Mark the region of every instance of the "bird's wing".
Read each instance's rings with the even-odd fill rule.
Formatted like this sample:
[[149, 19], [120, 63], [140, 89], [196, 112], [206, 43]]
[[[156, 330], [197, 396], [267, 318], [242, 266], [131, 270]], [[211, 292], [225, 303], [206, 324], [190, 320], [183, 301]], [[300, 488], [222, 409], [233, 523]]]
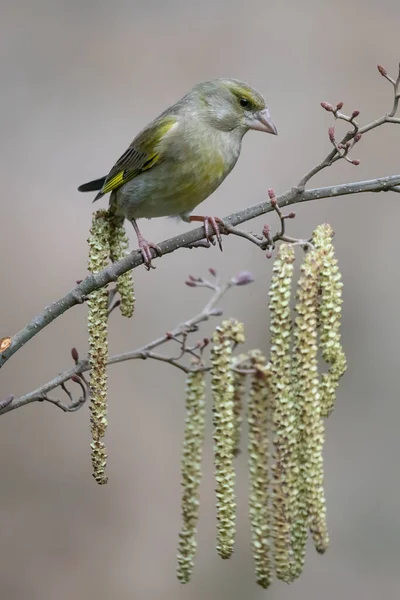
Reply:
[[173, 115], [169, 115], [160, 117], [154, 121], [140, 133], [133, 141], [129, 147], [112, 168], [106, 179], [102, 188], [98, 195], [99, 197], [109, 192], [117, 189], [128, 181], [134, 178], [140, 173], [149, 169], [162, 159], [162, 153], [160, 150], [160, 143], [163, 139], [177, 123], [177, 117]]

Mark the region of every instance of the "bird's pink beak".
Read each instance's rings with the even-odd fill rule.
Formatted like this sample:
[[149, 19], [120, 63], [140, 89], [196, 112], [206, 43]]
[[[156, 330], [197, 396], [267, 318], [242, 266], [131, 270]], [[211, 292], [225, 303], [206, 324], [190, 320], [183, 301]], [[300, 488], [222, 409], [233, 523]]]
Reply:
[[246, 123], [249, 129], [257, 130], [260, 131], [276, 135], [278, 134], [277, 129], [271, 118], [270, 113], [268, 107], [251, 116], [246, 118]]

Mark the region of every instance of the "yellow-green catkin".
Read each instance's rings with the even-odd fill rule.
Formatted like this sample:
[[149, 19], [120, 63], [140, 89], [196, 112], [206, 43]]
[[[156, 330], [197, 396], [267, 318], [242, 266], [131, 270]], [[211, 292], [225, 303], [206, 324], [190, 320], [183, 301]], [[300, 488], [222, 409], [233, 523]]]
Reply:
[[326, 507], [324, 493], [324, 487], [323, 458], [322, 454], [324, 439], [324, 425], [321, 413], [317, 355], [318, 351], [317, 340], [317, 321], [320, 263], [318, 251], [312, 250], [307, 253], [301, 268], [301, 274], [298, 284], [294, 335], [293, 374], [295, 399], [299, 407], [301, 423], [301, 432], [299, 441], [300, 463], [300, 469], [302, 482], [300, 490], [300, 510], [305, 509], [304, 520], [308, 525], [317, 551], [322, 553], [327, 549], [329, 542], [326, 519]]
[[[113, 263], [126, 256], [129, 252], [129, 241], [122, 221], [110, 215], [110, 238], [109, 242], [110, 248], [110, 257]], [[120, 311], [122, 315], [129, 318], [133, 315], [135, 299], [134, 293], [132, 271], [128, 271], [118, 277], [116, 285], [120, 296]]]
[[273, 275], [269, 292], [270, 300], [270, 337], [271, 349], [270, 353], [271, 373], [270, 384], [273, 403], [274, 449], [272, 495], [273, 516], [272, 535], [274, 543], [274, 559], [275, 571], [278, 578], [288, 583], [300, 574], [304, 561], [304, 552], [307, 536], [306, 524], [302, 520], [299, 491], [301, 486], [298, 446], [300, 429], [298, 408], [295, 402], [292, 385], [292, 335], [291, 296], [295, 254], [292, 245], [281, 244], [273, 267]]
[[213, 343], [211, 354], [211, 380], [213, 399], [213, 421], [214, 457], [216, 488], [217, 531], [217, 550], [220, 556], [225, 559], [230, 557], [233, 551], [236, 526], [235, 473], [233, 464], [234, 454], [234, 425], [235, 421], [233, 397], [234, 393], [232, 363], [232, 348], [235, 343], [244, 342], [243, 326], [235, 320], [224, 321], [215, 331], [212, 339]]
[[269, 464], [270, 458], [269, 441], [271, 421], [270, 391], [268, 386], [271, 373], [270, 368], [261, 352], [253, 349], [249, 354], [251, 362], [251, 367], [254, 372], [251, 376], [248, 403], [248, 456], [250, 489], [249, 494], [249, 514], [251, 529], [252, 551], [257, 584], [266, 589], [270, 585], [271, 577], [270, 535], [271, 534], [269, 498]]
[[196, 528], [199, 510], [199, 489], [201, 477], [201, 464], [205, 425], [205, 382], [204, 371], [196, 370], [188, 373], [186, 384], [186, 414], [185, 429], [181, 465], [181, 474], [182, 496], [181, 502], [182, 516], [182, 528], [179, 536], [177, 577], [181, 583], [188, 583], [191, 578], [197, 546], [196, 537]]
[[240, 454], [241, 432], [243, 420], [244, 404], [244, 398], [246, 393], [247, 373], [240, 371], [241, 364], [246, 362], [248, 357], [243, 354], [235, 357], [233, 361], [233, 366], [238, 368], [239, 370], [234, 370], [233, 381], [234, 393], [233, 398], [234, 408], [233, 406], [234, 414], [234, 430], [233, 434], [234, 442], [234, 456], [236, 457]]
[[[98, 484], [106, 484], [108, 479], [105, 472], [107, 457], [105, 446], [102, 440], [105, 434], [107, 423], [107, 369], [108, 347], [107, 323], [108, 317], [108, 295], [106, 286], [91, 293], [87, 299], [88, 309], [89, 358], [91, 368], [90, 377], [90, 404], [89, 409], [91, 413], [90, 423], [92, 436], [91, 451], [93, 470], [93, 476]], [[89, 258], [88, 267], [90, 272], [97, 273], [107, 266], [109, 251], [109, 237], [110, 229], [107, 211], [102, 210], [94, 213], [89, 240]]]
[[325, 362], [330, 366], [328, 372], [322, 375], [320, 386], [322, 416], [329, 416], [334, 408], [337, 388], [339, 381], [346, 369], [346, 358], [340, 341], [341, 337], [340, 333], [342, 306], [342, 289], [343, 285], [332, 241], [334, 233], [332, 227], [328, 224], [324, 224], [317, 227], [313, 234], [313, 243], [319, 251], [321, 259], [320, 284], [319, 324], [320, 336], [320, 345]]

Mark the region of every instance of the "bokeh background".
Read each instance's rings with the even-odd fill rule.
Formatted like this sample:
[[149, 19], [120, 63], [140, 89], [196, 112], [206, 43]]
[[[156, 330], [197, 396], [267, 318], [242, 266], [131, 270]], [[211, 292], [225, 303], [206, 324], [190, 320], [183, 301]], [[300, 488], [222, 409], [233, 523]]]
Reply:
[[[277, 582], [266, 593], [254, 583], [246, 505], [247, 477], [245, 453], [238, 460], [238, 538], [234, 558], [224, 563], [214, 553], [215, 522], [210, 430], [204, 463], [198, 557], [192, 583], [182, 587], [175, 578], [175, 554], [180, 521], [179, 459], [183, 428], [183, 375], [167, 365], [147, 362], [124, 363], [110, 369], [109, 448], [109, 486], [98, 488], [90, 475], [88, 409], [69, 415], [48, 404], [34, 404], [0, 418], [0, 595], [4, 600], [149, 599], [277, 599], [398, 598], [400, 591], [399, 350], [398, 194], [342, 197], [299, 206], [289, 231], [304, 238], [322, 221], [332, 223], [345, 286], [343, 340], [350, 367], [340, 387], [337, 408], [327, 424], [326, 485], [331, 547], [323, 558], [310, 547], [303, 576], [291, 586]], [[268, 186], [282, 193], [329, 152], [329, 115], [319, 107], [320, 100], [344, 101], [347, 110], [360, 109], [363, 123], [383, 114], [391, 107], [391, 89], [375, 69], [379, 61], [395, 74], [400, 57], [398, 39], [400, 8], [399, 1], [241, 0], [136, 0], [16, 0], [2, 1], [0, 26], [1, 236], [0, 336], [13, 334], [46, 305], [66, 293], [86, 273], [86, 241], [93, 208], [90, 195], [78, 195], [76, 186], [107, 171], [141, 127], [200, 80], [228, 75], [248, 81], [265, 94], [279, 131], [278, 138], [249, 132], [237, 167], [220, 189], [204, 205], [204, 214], [224, 215], [265, 198]], [[112, 319], [110, 349], [113, 353], [135, 348], [196, 313], [207, 301], [207, 291], [188, 289], [183, 282], [188, 274], [205, 275], [211, 265], [227, 278], [246, 268], [257, 277], [251, 288], [238, 288], [222, 303], [226, 314], [245, 321], [249, 346], [268, 350], [267, 296], [272, 263], [244, 240], [227, 238], [223, 254], [216, 249], [177, 252], [157, 262], [157, 269], [149, 273], [142, 268], [135, 270], [137, 301], [135, 317], [129, 324], [114, 314]], [[28, 392], [71, 365], [70, 347], [86, 352], [85, 306], [67, 312], [13, 357], [1, 372], [0, 397]], [[400, 129], [388, 126], [370, 133], [353, 152], [362, 165], [338, 164], [313, 180], [312, 187], [399, 173]], [[190, 227], [167, 219], [141, 222], [144, 234], [156, 242]], [[259, 230], [266, 219], [251, 224]]]

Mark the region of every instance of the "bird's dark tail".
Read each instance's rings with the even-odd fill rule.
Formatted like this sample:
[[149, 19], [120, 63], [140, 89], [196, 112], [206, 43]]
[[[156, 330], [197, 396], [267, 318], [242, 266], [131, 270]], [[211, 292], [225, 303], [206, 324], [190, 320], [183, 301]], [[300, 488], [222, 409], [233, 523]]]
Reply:
[[101, 190], [105, 182], [106, 178], [107, 177], [101, 177], [101, 178], [85, 183], [78, 187], [78, 191], [83, 192], [88, 192]]

